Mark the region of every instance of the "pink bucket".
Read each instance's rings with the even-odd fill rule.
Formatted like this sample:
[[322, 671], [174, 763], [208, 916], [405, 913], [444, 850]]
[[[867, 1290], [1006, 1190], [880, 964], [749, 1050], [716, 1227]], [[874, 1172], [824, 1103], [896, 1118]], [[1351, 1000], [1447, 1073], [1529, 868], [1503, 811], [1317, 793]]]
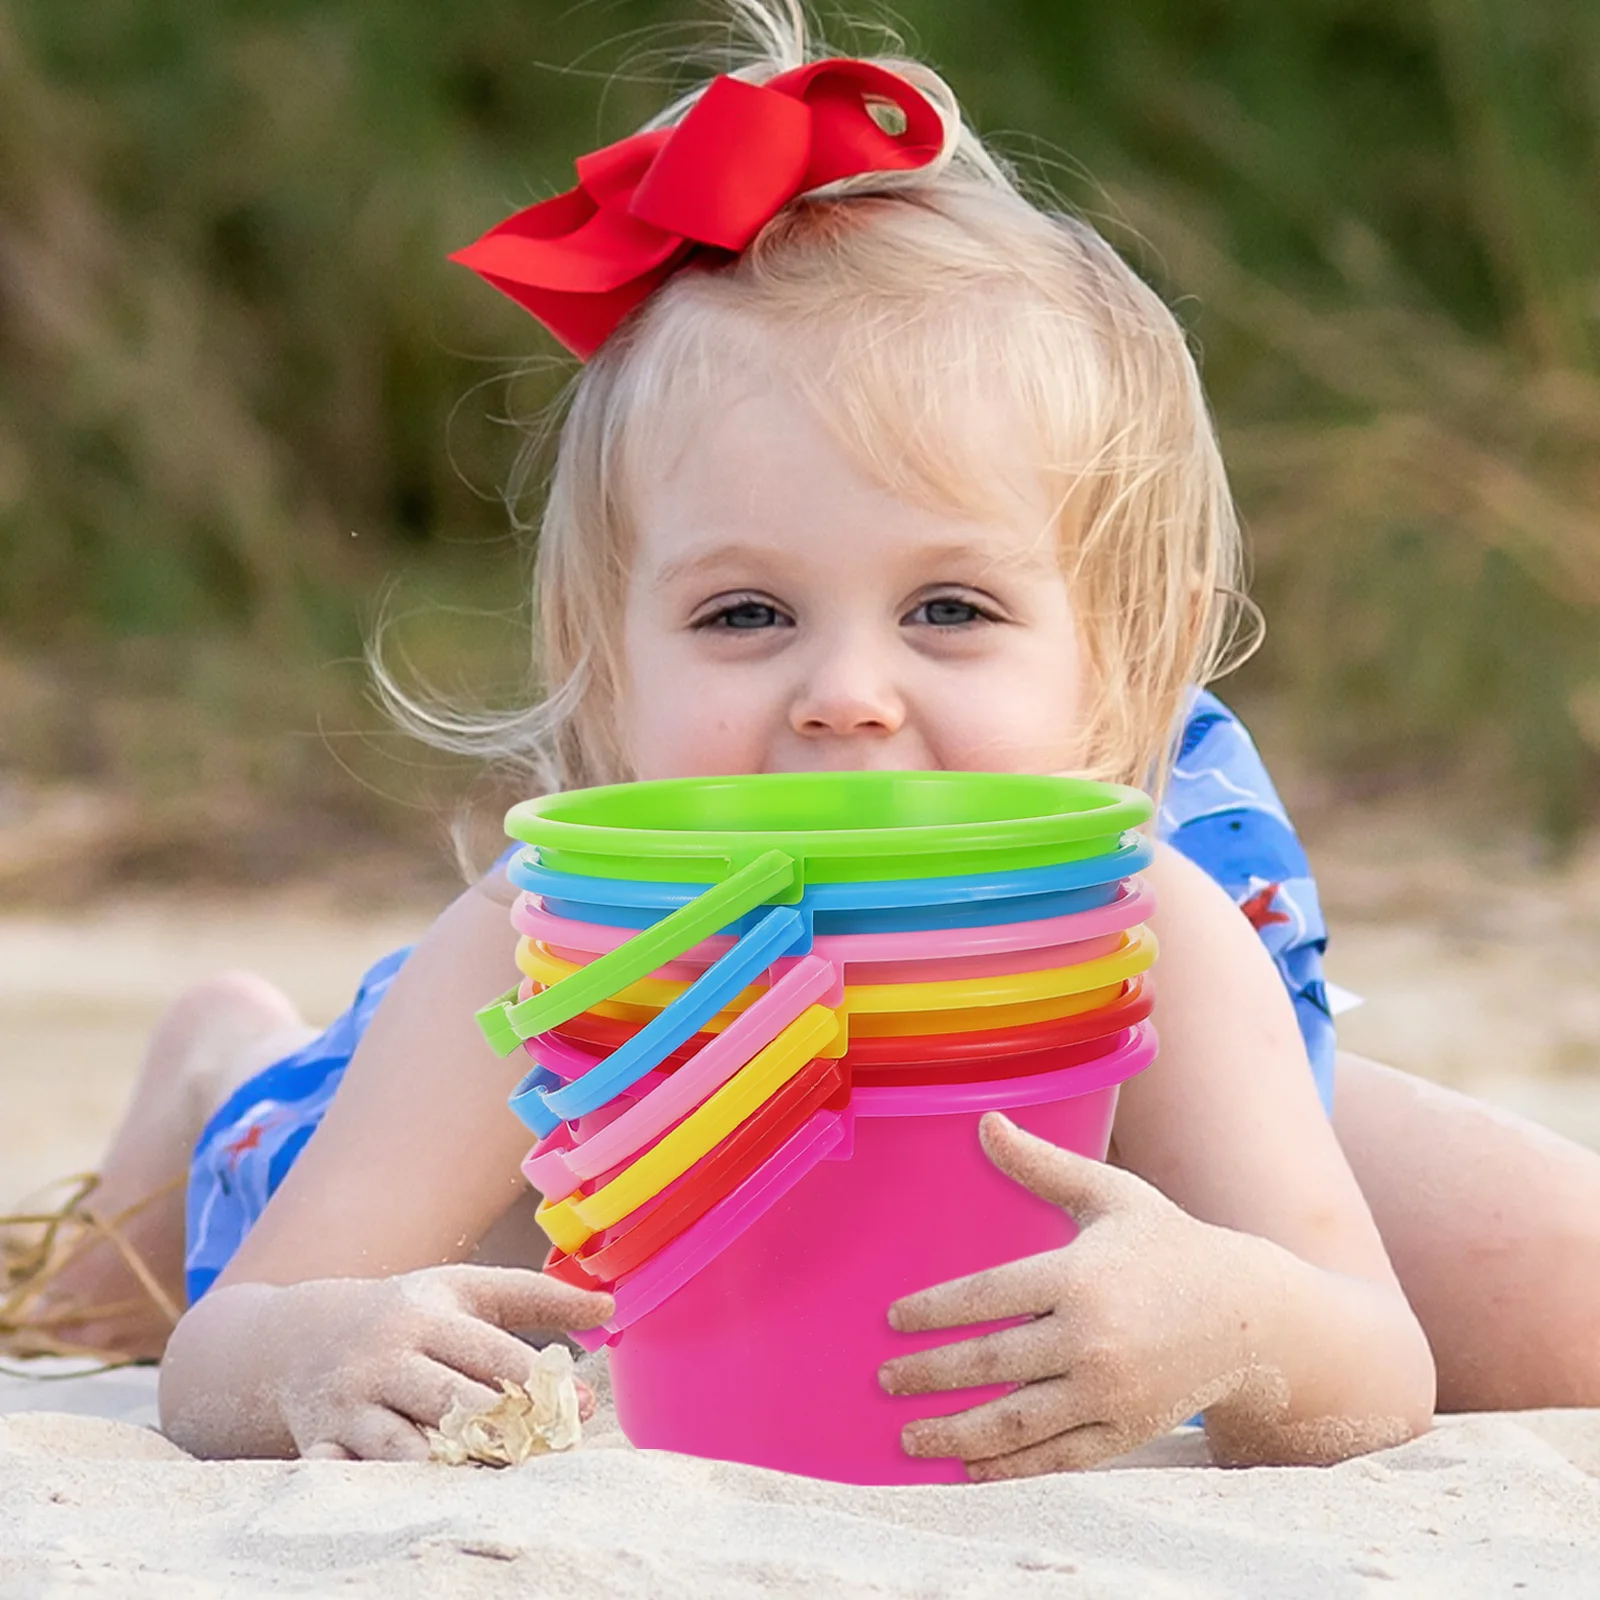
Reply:
[[1005, 1385], [914, 1396], [889, 1396], [878, 1383], [878, 1366], [896, 1356], [988, 1330], [971, 1327], [917, 1335], [898, 1334], [887, 1325], [887, 1307], [904, 1294], [1070, 1242], [1076, 1229], [1065, 1213], [1001, 1175], [982, 1152], [976, 1129], [983, 1110], [1003, 1109], [1022, 1127], [1080, 1155], [1105, 1159], [1120, 1082], [1148, 1065], [1156, 1050], [1153, 1030], [1145, 1023], [1133, 1048], [1120, 1052], [1114, 1081], [1095, 1062], [1017, 1079], [954, 1085], [862, 1089], [853, 1099], [853, 1150], [848, 1159], [825, 1159], [670, 1297], [614, 1336], [609, 1360], [620, 1425], [633, 1444], [863, 1485], [965, 1482], [961, 1460], [911, 1458], [901, 1449], [900, 1430], [915, 1418], [961, 1411], [1008, 1392]]

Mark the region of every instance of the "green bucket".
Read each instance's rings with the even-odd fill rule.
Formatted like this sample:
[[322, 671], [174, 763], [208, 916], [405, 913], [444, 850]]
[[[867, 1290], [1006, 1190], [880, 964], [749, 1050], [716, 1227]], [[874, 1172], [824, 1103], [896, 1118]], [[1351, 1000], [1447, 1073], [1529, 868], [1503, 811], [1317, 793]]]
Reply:
[[796, 862], [795, 882], [779, 900], [797, 901], [805, 884], [849, 883], [1017, 871], [1110, 853], [1126, 831], [1150, 819], [1150, 799], [1133, 788], [1066, 777], [958, 772], [848, 772], [667, 779], [576, 790], [519, 803], [507, 814], [506, 831], [515, 839], [537, 848], [543, 866], [581, 876], [653, 882], [717, 883], [776, 849]]

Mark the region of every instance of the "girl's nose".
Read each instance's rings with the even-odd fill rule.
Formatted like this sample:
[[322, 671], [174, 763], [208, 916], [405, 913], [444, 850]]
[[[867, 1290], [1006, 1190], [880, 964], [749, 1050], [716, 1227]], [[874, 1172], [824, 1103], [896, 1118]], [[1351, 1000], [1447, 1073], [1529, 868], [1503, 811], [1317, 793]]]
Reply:
[[791, 705], [791, 726], [796, 733], [807, 738], [885, 737], [898, 733], [906, 721], [906, 708], [899, 694], [860, 663], [853, 665], [835, 656], [820, 673], [814, 674], [802, 687]]

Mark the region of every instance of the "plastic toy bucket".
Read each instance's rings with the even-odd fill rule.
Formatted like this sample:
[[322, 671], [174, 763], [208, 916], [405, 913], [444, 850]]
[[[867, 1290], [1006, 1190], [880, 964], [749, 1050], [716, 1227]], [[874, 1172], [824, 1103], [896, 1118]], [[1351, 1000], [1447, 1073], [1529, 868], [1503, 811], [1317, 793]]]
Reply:
[[[1080, 996], [1122, 982], [1150, 968], [1156, 957], [1156, 940], [1147, 928], [1139, 927], [1108, 939], [1049, 949], [1056, 961], [1048, 967], [1035, 967], [1023, 956], [981, 976], [941, 977], [897, 977], [884, 981], [851, 982], [849, 968], [835, 962], [836, 980], [845, 986], [841, 1010], [854, 1018], [919, 1019], [945, 1012], [978, 1011], [1061, 1000], [1066, 1014]], [[691, 983], [705, 972], [694, 972], [685, 979], [644, 977], [596, 1003], [592, 1009], [622, 1021], [637, 1013], [660, 1013], [684, 996]], [[525, 937], [517, 945], [514, 958], [523, 975], [550, 991], [562, 980], [598, 964], [575, 965]], [[736, 1017], [765, 995], [771, 986], [757, 973], [755, 980], [730, 995], [715, 1017]], [[865, 1032], [925, 1032], [917, 1021], [866, 1023]]]
[[1105, 862], [1141, 848], [1128, 834], [1151, 815], [1149, 798], [1128, 787], [1022, 774], [924, 773], [782, 774], [671, 780], [576, 791], [525, 802], [508, 812], [506, 831], [537, 850], [540, 869], [591, 882], [646, 882], [706, 884], [704, 892], [582, 967], [567, 966], [561, 980], [525, 1002], [504, 994], [478, 1011], [478, 1022], [497, 1055], [620, 993], [763, 906], [762, 914], [706, 972], [691, 998], [640, 1050], [682, 1042], [681, 1024], [737, 976], [734, 993], [766, 965], [811, 953], [816, 905], [805, 897], [827, 887], [858, 891], [870, 910], [939, 903], [939, 883], [962, 882], [962, 898], [1002, 884], [1053, 891], [1063, 870], [1103, 881]]
[[[775, 908], [768, 924], [749, 933], [690, 985], [640, 976], [619, 989], [616, 971], [603, 970], [620, 956], [655, 962], [656, 951], [632, 953], [628, 944], [577, 968], [523, 938], [516, 959], [524, 974], [547, 986], [525, 1002], [518, 989], [487, 1010], [499, 1016], [495, 1028], [522, 1031], [529, 1038], [590, 1009], [621, 1020], [647, 1023], [627, 1044], [582, 1078], [557, 1086], [541, 1067], [526, 1076], [512, 1093], [511, 1107], [540, 1137], [631, 1087], [697, 1031], [725, 1029], [729, 1048], [718, 1053], [715, 1065], [735, 1065], [747, 1043], [759, 1049], [788, 1036], [806, 1007], [821, 1009], [832, 1021], [831, 1042], [813, 1053], [843, 1055], [851, 1035], [939, 1033], [972, 1031], [1054, 1019], [1105, 1005], [1120, 996], [1124, 981], [1151, 967], [1157, 951], [1148, 927], [1120, 936], [1119, 950], [1089, 961], [1033, 972], [917, 984], [841, 985], [839, 967], [818, 954], [805, 957], [768, 988], [749, 983], [790, 947], [801, 916], [791, 908]], [[599, 994], [617, 994], [617, 1001], [597, 999]]]
[[[1079, 912], [1103, 905], [1115, 897], [1122, 882], [1149, 866], [1153, 853], [1149, 842], [1131, 833], [1111, 852], [1092, 858], [1023, 871], [808, 886], [800, 896], [818, 934], [853, 934], [1024, 921]], [[537, 894], [548, 912], [573, 920], [642, 930], [697, 899], [706, 889], [704, 884], [588, 878], [550, 871], [526, 848], [507, 862], [506, 875], [515, 887]], [[762, 914], [760, 909], [732, 918], [721, 932], [736, 935], [747, 931]]]
[[[1141, 1022], [1150, 1014], [1153, 995], [1148, 973], [1130, 980], [1116, 999], [1100, 1008], [1025, 1027], [944, 1035], [868, 1035], [852, 1040], [844, 1058], [855, 1080], [879, 1070], [913, 1073], [925, 1067], [941, 1071], [960, 1062], [982, 1067], [994, 1059], [1029, 1056], [1112, 1034]], [[639, 1030], [639, 1025], [585, 1012], [546, 1037], [601, 1056], [620, 1047]], [[664, 1058], [655, 1072], [667, 1076], [717, 1036], [701, 1032]], [[538, 1060], [540, 1039], [527, 1041], [525, 1051]], [[640, 1093], [656, 1078], [640, 1084]], [[1018, 1065], [1009, 1076], [1026, 1070]], [[557, 1076], [567, 1076], [557, 1065]]]
[[506, 831], [536, 848], [545, 867], [583, 877], [715, 884], [770, 851], [781, 851], [796, 864], [792, 885], [776, 899], [795, 904], [806, 885], [1020, 870], [1091, 858], [1117, 849], [1124, 832], [1149, 819], [1151, 802], [1136, 789], [1076, 779], [1016, 774], [879, 772], [745, 775], [740, 777], [668, 779], [576, 790], [522, 802], [507, 814]]
[[[915, 1418], [961, 1411], [1007, 1392], [1003, 1386], [919, 1396], [889, 1396], [878, 1383], [878, 1366], [898, 1355], [983, 1331], [971, 1328], [920, 1335], [899, 1335], [888, 1327], [886, 1308], [904, 1294], [1069, 1242], [1075, 1230], [1067, 1215], [998, 1173], [981, 1151], [976, 1126], [984, 1108], [1003, 1108], [1021, 1127], [1088, 1157], [1105, 1158], [1117, 1096], [1115, 1083], [1076, 1093], [1081, 1067], [1006, 1082], [860, 1090], [853, 1096], [854, 1144], [849, 1160], [823, 1159], [678, 1289], [612, 1338], [611, 1373], [620, 1426], [635, 1445], [751, 1464], [838, 1481], [867, 1484], [964, 1482], [960, 1460], [909, 1458], [900, 1447], [901, 1428]], [[1130, 1058], [1125, 1077], [1141, 1069], [1154, 1053], [1154, 1035], [1145, 1024], [1146, 1050]]]
[[[654, 1287], [631, 1280], [665, 1248], [681, 1248], [689, 1272], [698, 1271], [720, 1245], [718, 1239], [700, 1241], [704, 1248], [674, 1245], [696, 1222], [753, 1180], [763, 1182], [766, 1163], [786, 1165], [783, 1150], [817, 1109], [845, 1112], [853, 1096], [841, 1061], [818, 1058], [693, 1168], [618, 1223], [590, 1237], [574, 1254], [555, 1249], [543, 1270], [577, 1286], [615, 1289], [624, 1284], [615, 1326], [618, 1330], [664, 1299], [679, 1275], [670, 1262]], [[1108, 1039], [1050, 1051], [1036, 1071], [1080, 1068], [1073, 1081], [1086, 1093], [1123, 1079], [1123, 1052], [1142, 1048], [1144, 1041], [1129, 1029]], [[1018, 1062], [1001, 1060], [985, 1073], [964, 1072], [887, 1082], [890, 1087], [968, 1084], [1017, 1076]], [[531, 1152], [522, 1170], [537, 1190], [551, 1165], [550, 1147], [567, 1142], [560, 1132]], [[830, 1149], [843, 1145], [854, 1121], [831, 1143]], [[595, 1348], [603, 1339], [580, 1333], [579, 1340]], [[641, 1286], [645, 1291], [628, 1315], [628, 1301]], [[855, 1094], [878, 1086], [870, 1084], [856, 1086]], [[767, 1208], [751, 1205], [752, 1216]]]
[[[985, 976], [1044, 968], [1093, 959], [1116, 949], [1117, 937], [1148, 918], [1154, 907], [1153, 895], [1136, 883], [1120, 887], [1111, 901], [1097, 908], [1050, 918], [892, 933], [814, 936], [811, 950], [840, 964], [847, 984], [901, 983]], [[628, 942], [628, 929], [567, 918], [550, 912], [525, 893], [512, 909], [512, 925], [541, 949], [577, 967]], [[732, 937], [716, 934], [654, 971], [654, 978], [691, 982], [733, 946]]]

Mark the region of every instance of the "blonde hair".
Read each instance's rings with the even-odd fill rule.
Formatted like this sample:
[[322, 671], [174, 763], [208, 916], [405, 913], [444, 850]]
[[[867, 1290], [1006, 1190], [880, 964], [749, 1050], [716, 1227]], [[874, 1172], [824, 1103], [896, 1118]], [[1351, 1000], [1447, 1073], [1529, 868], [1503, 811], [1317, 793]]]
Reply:
[[[626, 685], [620, 627], [632, 544], [631, 501], [636, 469], [676, 418], [691, 416], [743, 362], [781, 369], [847, 451], [891, 494], [937, 510], [978, 517], [995, 512], [994, 473], [969, 429], [975, 405], [1006, 403], [1033, 449], [1055, 514], [1041, 534], [1057, 541], [1090, 671], [1081, 765], [1085, 774], [1160, 789], [1189, 690], [1220, 672], [1234, 640], [1241, 560], [1238, 525], [1197, 370], [1181, 328], [1157, 295], [1082, 221], [1033, 205], [966, 126], [950, 89], [925, 65], [890, 56], [876, 62], [912, 82], [938, 107], [947, 132], [941, 157], [921, 171], [864, 175], [803, 196], [783, 210], [728, 267], [677, 273], [605, 343], [574, 384], [542, 516], [536, 571], [536, 670], [546, 693], [528, 711], [488, 719], [441, 713], [408, 699], [378, 665], [378, 681], [398, 715], [431, 741], [504, 759], [550, 789], [630, 778], [615, 711]], [[778, 0], [734, 0], [761, 50], [734, 73], [757, 83], [814, 58], [798, 6]], [[674, 105], [652, 125], [673, 124], [698, 95]]]

